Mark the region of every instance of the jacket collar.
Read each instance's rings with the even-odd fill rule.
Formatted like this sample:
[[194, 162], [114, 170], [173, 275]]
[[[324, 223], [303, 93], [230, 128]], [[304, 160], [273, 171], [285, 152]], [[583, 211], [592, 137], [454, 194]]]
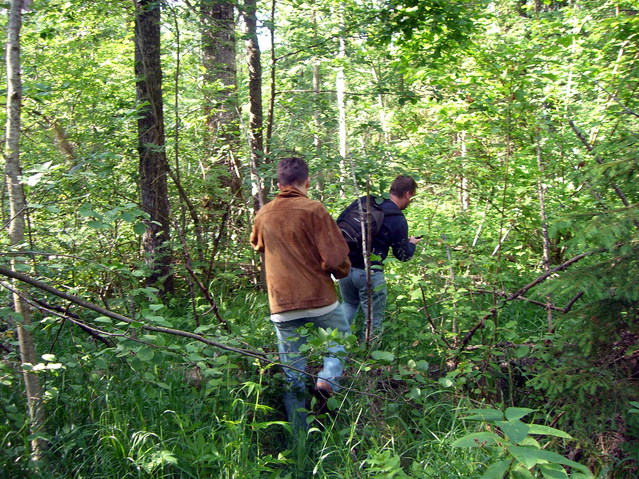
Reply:
[[286, 186], [281, 188], [280, 192], [277, 196], [280, 198], [307, 197], [307, 196], [298, 189], [293, 186]]

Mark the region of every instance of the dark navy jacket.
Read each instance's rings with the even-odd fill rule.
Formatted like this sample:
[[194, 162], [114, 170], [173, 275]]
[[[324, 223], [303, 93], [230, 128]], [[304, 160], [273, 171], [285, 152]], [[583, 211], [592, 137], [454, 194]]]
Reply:
[[[407, 261], [412, 257], [417, 246], [409, 242], [408, 229], [408, 224], [401, 210], [389, 199], [385, 199], [380, 206], [386, 213], [382, 227], [378, 233], [373, 239], [372, 244], [372, 254], [381, 257], [381, 262], [387, 258], [389, 250], [392, 248], [393, 255], [400, 261]], [[361, 252], [349, 252], [349, 258], [353, 267], [363, 269], [364, 267], [364, 259]], [[380, 261], [373, 261], [370, 263], [380, 265]]]

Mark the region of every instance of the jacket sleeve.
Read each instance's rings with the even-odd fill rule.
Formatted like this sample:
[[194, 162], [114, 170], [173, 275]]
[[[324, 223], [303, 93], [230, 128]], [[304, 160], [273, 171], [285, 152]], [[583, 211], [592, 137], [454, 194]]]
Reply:
[[323, 270], [339, 279], [347, 276], [350, 272], [351, 264], [348, 257], [349, 249], [347, 244], [335, 222], [328, 212], [322, 206], [322, 211], [319, 212], [315, 232], [315, 236], [317, 240], [317, 247], [321, 262], [321, 266]]
[[256, 217], [255, 221], [253, 225], [252, 230], [250, 237], [250, 242], [254, 250], [260, 252], [264, 252], [264, 244], [262, 235], [260, 233], [259, 223], [259, 219]]
[[408, 224], [404, 216], [393, 217], [394, 223], [394, 227], [391, 231], [391, 245], [394, 257], [403, 262], [408, 261], [414, 254], [416, 249], [416, 245], [409, 242], [408, 231]]

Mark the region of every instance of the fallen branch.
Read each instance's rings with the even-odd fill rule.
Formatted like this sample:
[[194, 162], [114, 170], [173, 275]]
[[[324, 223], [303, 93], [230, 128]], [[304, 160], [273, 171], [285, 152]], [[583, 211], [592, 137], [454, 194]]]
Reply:
[[[110, 318], [129, 324], [133, 324], [137, 326], [140, 322], [87, 301], [75, 296], [59, 290], [43, 282], [29, 276], [23, 273], [13, 271], [4, 267], [0, 266], [0, 274], [5, 276], [25, 283], [71, 302], [79, 306], [93, 311]], [[201, 335], [194, 333], [166, 327], [149, 325], [141, 323], [141, 328], [148, 331], [167, 333], [172, 335], [189, 338], [220, 349], [240, 354], [276, 364], [274, 361], [268, 360], [264, 354], [254, 351], [237, 348], [211, 340]]]
[[[298, 372], [316, 380], [316, 375], [287, 364], [272, 360], [265, 354], [251, 350], [232, 347], [226, 344], [214, 341], [198, 334], [166, 327], [148, 325], [109, 310], [62, 291], [23, 273], [13, 271], [4, 267], [0, 266], [0, 274], [25, 283], [73, 303], [81, 307], [91, 310], [109, 318], [137, 326], [144, 330], [169, 334], [176, 336], [189, 338], [220, 349], [256, 359], [271, 366], [278, 366]], [[81, 324], [99, 334], [110, 336], [124, 336], [98, 330], [78, 320], [65, 316], [62, 319], [67, 319], [77, 325]], [[362, 391], [358, 391], [348, 387], [342, 387], [343, 390], [355, 391], [361, 394], [372, 396], [372, 394]], [[61, 313], [52, 312], [61, 317]]]

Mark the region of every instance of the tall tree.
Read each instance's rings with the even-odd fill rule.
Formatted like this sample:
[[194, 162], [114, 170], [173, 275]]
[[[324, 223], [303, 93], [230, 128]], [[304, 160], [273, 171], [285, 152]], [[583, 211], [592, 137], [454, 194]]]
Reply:
[[136, 90], [139, 113], [138, 122], [139, 182], [142, 209], [149, 215], [143, 239], [143, 248], [147, 264], [151, 271], [147, 278], [147, 284], [159, 286], [162, 292], [170, 292], [173, 288], [171, 264], [169, 203], [167, 181], [167, 161], [165, 149], [164, 117], [163, 113], [160, 24], [161, 14], [159, 2], [150, 0], [135, 0], [135, 60]]
[[255, 0], [246, 0], [244, 4], [244, 20], [246, 32], [246, 49], [249, 78], [250, 115], [249, 126], [250, 160], [253, 187], [254, 208], [256, 212], [265, 202], [265, 191], [258, 170], [264, 159], [263, 121], [262, 90], [262, 76], [261, 53], [258, 40], [257, 23], [257, 5]]
[[230, 179], [230, 187], [234, 195], [238, 193], [241, 187], [241, 181], [237, 158], [240, 139], [237, 88], [236, 44], [235, 25], [235, 8], [233, 3], [220, 0], [203, 0], [200, 9], [203, 27], [202, 34], [202, 48], [205, 90], [204, 109], [209, 137], [207, 142], [210, 156], [219, 158], [220, 162], [226, 165]]
[[[22, 171], [20, 163], [20, 150], [22, 91], [20, 52], [20, 33], [22, 25], [22, 10], [28, 6], [23, 0], [13, 0], [10, 6], [7, 33], [6, 61], [7, 69], [7, 120], [6, 124], [5, 175], [10, 207], [9, 238], [12, 246], [16, 249], [22, 249], [25, 238], [25, 219], [27, 204], [22, 179]], [[31, 324], [31, 316], [25, 288], [15, 281], [13, 288], [14, 310], [18, 316], [17, 327], [21, 360], [31, 427], [31, 457], [33, 461], [39, 461], [46, 443], [42, 436], [44, 428], [45, 416], [42, 398], [42, 390], [38, 375], [34, 371], [33, 367], [38, 362]], [[12, 260], [12, 270], [19, 270], [19, 261], [15, 256]]]

